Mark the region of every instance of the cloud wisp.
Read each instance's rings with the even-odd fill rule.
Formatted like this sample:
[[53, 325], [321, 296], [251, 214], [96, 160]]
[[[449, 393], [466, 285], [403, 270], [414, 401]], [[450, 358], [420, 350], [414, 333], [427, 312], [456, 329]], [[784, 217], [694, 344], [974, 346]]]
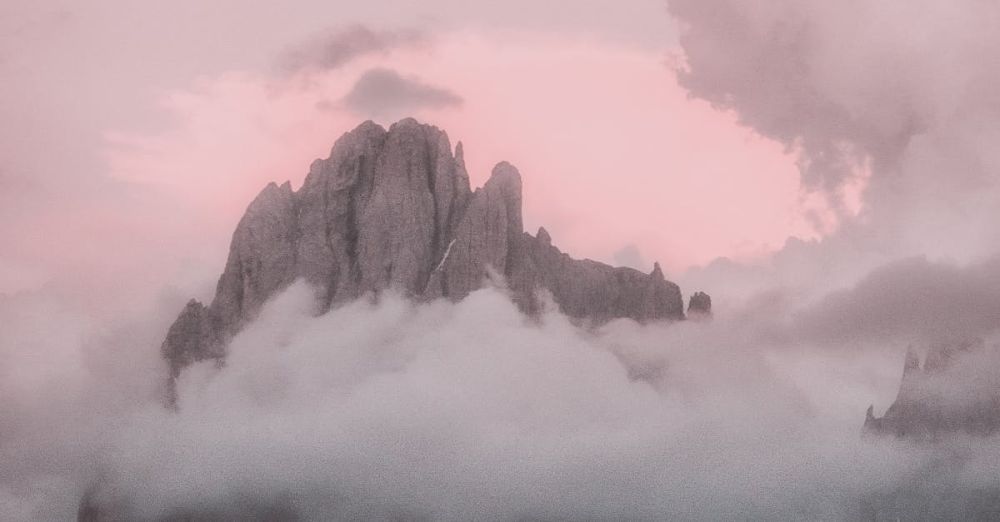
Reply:
[[327, 31], [283, 52], [278, 60], [278, 69], [285, 73], [291, 74], [307, 71], [319, 72], [339, 68], [359, 58], [369, 55], [385, 55], [397, 49], [409, 49], [427, 47], [430, 43], [429, 37], [421, 31], [415, 30], [391, 31], [376, 31], [361, 24], [345, 28]]
[[450, 90], [425, 83], [416, 76], [403, 76], [398, 71], [387, 68], [373, 68], [363, 73], [341, 101], [349, 110], [362, 117], [391, 121], [404, 115], [427, 109], [440, 109], [462, 106], [463, 98]]

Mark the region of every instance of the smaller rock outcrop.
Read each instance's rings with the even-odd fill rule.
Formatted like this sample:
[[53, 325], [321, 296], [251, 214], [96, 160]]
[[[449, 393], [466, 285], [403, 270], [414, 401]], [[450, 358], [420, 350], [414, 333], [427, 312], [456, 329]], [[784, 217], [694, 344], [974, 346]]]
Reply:
[[701, 318], [710, 317], [712, 313], [712, 306], [711, 297], [706, 293], [700, 291], [694, 293], [689, 299], [687, 313], [689, 318]]

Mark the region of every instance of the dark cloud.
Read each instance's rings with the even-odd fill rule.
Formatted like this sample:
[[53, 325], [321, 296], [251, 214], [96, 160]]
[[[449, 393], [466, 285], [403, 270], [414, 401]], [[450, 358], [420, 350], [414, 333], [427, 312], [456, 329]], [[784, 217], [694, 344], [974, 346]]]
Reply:
[[876, 342], [898, 339], [921, 343], [932, 343], [985, 335], [1000, 328], [1000, 258], [965, 267], [930, 262], [922, 258], [914, 258], [886, 265], [867, 275], [852, 288], [831, 294], [799, 315], [798, 332], [813, 338], [840, 343], [854, 341]]
[[375, 68], [366, 72], [360, 77], [351, 90], [342, 100], [346, 107], [358, 114], [367, 117], [386, 117], [391, 118], [408, 114], [415, 110], [426, 108], [444, 108], [462, 105], [463, 100], [459, 95], [447, 89], [427, 84], [417, 77], [400, 75], [395, 69]]
[[[904, 213], [906, 217], [951, 214], [974, 193], [980, 195], [978, 211], [995, 214], [997, 156], [993, 139], [1000, 133], [1000, 96], [994, 87], [1000, 80], [1000, 40], [994, 28], [1000, 21], [1000, 4], [975, 0], [924, 3], [863, 1], [830, 3], [820, 0], [779, 0], [771, 2], [732, 0], [669, 0], [670, 11], [682, 24], [681, 42], [687, 62], [679, 80], [694, 95], [736, 112], [743, 123], [799, 152], [802, 177], [809, 187], [821, 190], [835, 204], [842, 200], [841, 188], [867, 167], [872, 177], [866, 197], [868, 213], [888, 221]], [[895, 222], [887, 225], [902, 228], [925, 223]], [[982, 196], [987, 188], [993, 195], [987, 203]], [[961, 211], [976, 213], [970, 206]]]
[[360, 24], [344, 29], [329, 31], [285, 52], [280, 58], [278, 63], [279, 69], [287, 73], [293, 73], [308, 69], [328, 70], [340, 67], [362, 56], [372, 54], [386, 54], [397, 48], [424, 46], [429, 42], [427, 36], [417, 30], [401, 31], [375, 31]]

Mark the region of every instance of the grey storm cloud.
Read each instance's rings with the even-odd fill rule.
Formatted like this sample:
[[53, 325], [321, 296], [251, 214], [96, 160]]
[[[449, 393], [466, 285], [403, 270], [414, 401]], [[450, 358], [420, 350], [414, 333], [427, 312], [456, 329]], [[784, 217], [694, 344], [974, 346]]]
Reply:
[[417, 30], [387, 31], [376, 31], [362, 25], [355, 25], [344, 29], [330, 30], [284, 52], [279, 58], [278, 66], [283, 72], [292, 73], [307, 69], [328, 70], [338, 68], [364, 55], [388, 53], [397, 48], [414, 47], [428, 45], [429, 39], [425, 34]]
[[448, 89], [427, 84], [417, 77], [402, 75], [393, 69], [375, 68], [364, 73], [342, 100], [346, 107], [358, 114], [371, 117], [391, 117], [422, 108], [441, 108], [459, 106], [463, 103], [463, 98]]
[[[829, 338], [908, 335], [930, 333], [936, 327], [954, 329], [961, 324], [984, 331], [989, 291], [997, 290], [981, 274], [990, 271], [988, 259], [1000, 253], [1000, 237], [995, 232], [1000, 213], [1000, 99], [994, 86], [1000, 83], [1000, 4], [970, 0], [919, 2], [788, 0], [760, 1], [718, 0], [668, 0], [669, 11], [677, 19], [685, 62], [679, 68], [679, 81], [694, 96], [735, 114], [742, 124], [785, 145], [798, 159], [804, 189], [824, 195], [840, 218], [839, 230], [817, 241], [790, 240], [782, 250], [759, 263], [715, 263], [689, 276], [689, 287], [726, 288], [720, 304], [735, 294], [794, 295], [800, 304], [820, 301], [824, 292], [844, 290], [803, 315], [800, 334]], [[843, 189], [857, 181], [859, 172], [866, 176], [859, 216], [845, 211]], [[972, 315], [960, 315], [956, 306], [970, 306]], [[920, 301], [938, 291], [937, 300]]]
[[[800, 168], [805, 184], [828, 195], [832, 203], [840, 200], [839, 190], [855, 176], [861, 164], [871, 167], [870, 185], [865, 197], [871, 213], [888, 220], [900, 213], [928, 215], [948, 211], [970, 193], [997, 192], [995, 171], [1000, 164], [993, 144], [1000, 131], [1000, 99], [994, 86], [1000, 83], [1000, 37], [994, 29], [1000, 21], [1000, 4], [970, 0], [947, 2], [907, 2], [794, 0], [760, 1], [724, 0], [669, 0], [669, 10], [680, 22], [680, 40], [686, 59], [679, 80], [692, 94], [723, 108], [734, 110], [744, 124], [800, 153]], [[995, 208], [995, 196], [980, 209]]]
[[922, 344], [948, 341], [986, 335], [1000, 329], [1000, 258], [968, 266], [931, 262], [923, 258], [913, 258], [892, 263], [874, 270], [851, 288], [832, 293], [800, 314], [798, 327], [799, 332], [815, 339], [840, 343], [859, 340], [878, 341], [901, 339]]

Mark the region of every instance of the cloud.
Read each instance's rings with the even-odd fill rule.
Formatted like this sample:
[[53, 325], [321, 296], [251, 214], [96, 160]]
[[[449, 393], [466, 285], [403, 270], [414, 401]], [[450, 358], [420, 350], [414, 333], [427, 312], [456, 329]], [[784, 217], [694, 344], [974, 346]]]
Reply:
[[817, 304], [806, 309], [800, 318], [800, 329], [804, 334], [840, 343], [854, 339], [878, 340], [904, 339], [925, 344], [987, 335], [1000, 328], [1000, 257], [981, 263], [963, 267], [916, 258], [895, 262], [877, 269], [866, 276], [851, 288], [830, 294]]
[[[195, 365], [179, 381], [180, 412], [163, 410], [155, 393], [165, 372], [156, 347], [166, 313], [143, 323], [127, 323], [95, 337], [70, 327], [73, 316], [20, 301], [0, 310], [4, 319], [25, 326], [0, 338], [5, 361], [16, 363], [39, 352], [22, 346], [25, 339], [45, 340], [54, 366], [17, 364], [35, 371], [8, 375], [1, 386], [8, 400], [0, 411], [0, 451], [8, 465], [0, 475], [0, 494], [8, 514], [39, 520], [70, 518], [82, 493], [94, 485], [96, 503], [121, 509], [132, 519], [147, 520], [166, 515], [241, 516], [281, 513], [309, 520], [403, 517], [437, 520], [584, 519], [849, 519], [857, 515], [861, 499], [930, 467], [936, 455], [913, 453], [903, 444], [871, 444], [858, 437], [858, 424], [884, 360], [863, 354], [847, 358], [827, 351], [777, 349], [726, 317], [709, 322], [641, 326], [624, 319], [595, 330], [579, 329], [550, 308], [537, 322], [524, 317], [500, 290], [485, 288], [463, 301], [415, 304], [395, 295], [355, 302], [316, 317], [313, 290], [298, 283], [270, 302], [259, 317], [232, 341], [226, 366]], [[960, 466], [952, 471], [974, 484], [986, 483], [991, 474]], [[29, 333], [47, 320], [64, 326], [43, 338]], [[977, 458], [993, 458], [995, 446], [976, 449]]]
[[[864, 458], [876, 452], [857, 437], [856, 421], [837, 426], [823, 415], [833, 394], [815, 403], [788, 375], [779, 375], [760, 352], [737, 349], [738, 336], [693, 324], [642, 327], [624, 320], [595, 333], [579, 329], [552, 311], [536, 323], [523, 317], [501, 291], [486, 289], [457, 304], [440, 301], [419, 306], [390, 295], [376, 303], [360, 301], [315, 318], [312, 290], [297, 284], [269, 304], [259, 319], [233, 340], [226, 366], [198, 365], [181, 377], [179, 413], [151, 410], [129, 418], [107, 443], [98, 498], [134, 509], [132, 518], [151, 519], [166, 513], [198, 512], [233, 513], [246, 509], [246, 499], [291, 508], [304, 520], [404, 517], [436, 520], [583, 519], [725, 519], [741, 516], [756, 518], [841, 518], [855, 510], [858, 496], [894, 471], [911, 466], [907, 459], [874, 465]], [[819, 490], [836, 490], [824, 503], [812, 501]], [[804, 468], [795, 462], [827, 463]], [[770, 458], [779, 448], [786, 458]]]
[[415, 76], [403, 76], [395, 70], [384, 68], [374, 68], [363, 73], [342, 101], [348, 109], [362, 116], [393, 119], [420, 109], [437, 109], [461, 106], [464, 100], [453, 91], [427, 84]]
[[123, 425], [136, 409], [151, 407], [155, 403], [165, 366], [156, 355], [157, 347], [180, 302], [168, 298], [162, 306], [125, 313], [110, 321], [89, 309], [95, 298], [78, 308], [69, 300], [51, 290], [24, 292], [0, 299], [0, 320], [5, 326], [0, 334], [0, 394], [5, 398], [0, 407], [0, 458], [5, 463], [0, 473], [0, 518], [7, 520], [74, 520], [79, 497], [99, 472], [100, 455], [107, 449], [108, 436]]
[[375, 54], [385, 55], [396, 49], [422, 47], [429, 44], [429, 38], [418, 30], [400, 31], [375, 31], [360, 24], [343, 29], [331, 30], [304, 43], [285, 51], [280, 57], [278, 63], [279, 69], [290, 74], [306, 70], [322, 71], [339, 68], [363, 56]]
[[1000, 19], [1000, 5], [973, 0], [938, 3], [860, 1], [831, 3], [820, 0], [781, 0], [773, 2], [722, 0], [669, 0], [669, 9], [682, 26], [681, 43], [685, 59], [680, 81], [695, 96], [736, 113], [744, 124], [798, 152], [805, 186], [819, 190], [844, 214], [845, 193], [865, 186], [861, 202], [867, 226], [878, 232], [879, 250], [900, 249], [900, 253], [962, 256], [963, 260], [990, 253], [999, 245], [987, 232], [998, 217], [1000, 155], [994, 143], [1000, 132], [1000, 98], [990, 86], [1000, 82], [1000, 40], [993, 28]]
[[631, 267], [643, 271], [649, 271], [649, 266], [638, 247], [633, 242], [623, 247], [613, 254], [613, 261], [618, 265]]

